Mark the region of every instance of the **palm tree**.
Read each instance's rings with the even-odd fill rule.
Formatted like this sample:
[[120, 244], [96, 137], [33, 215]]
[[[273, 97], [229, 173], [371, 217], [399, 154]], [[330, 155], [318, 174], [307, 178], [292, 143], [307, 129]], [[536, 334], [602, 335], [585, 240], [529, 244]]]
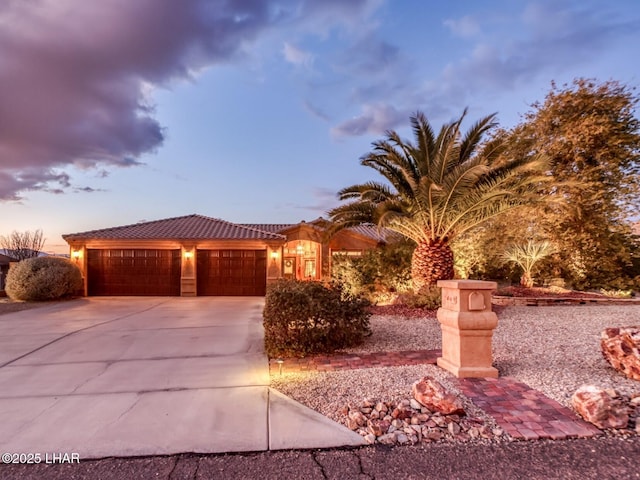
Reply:
[[540, 169], [544, 163], [537, 158], [530, 157], [511, 159], [504, 156], [506, 141], [502, 135], [482, 143], [483, 136], [496, 125], [494, 113], [475, 123], [463, 136], [460, 127], [466, 113], [466, 109], [459, 119], [443, 126], [437, 136], [424, 115], [419, 112], [410, 118], [415, 142], [404, 141], [395, 131], [387, 131], [385, 139], [374, 142], [372, 151], [361, 158], [361, 164], [377, 171], [387, 181], [383, 183], [373, 181], [344, 188], [338, 193], [340, 200], [348, 202], [328, 212], [337, 229], [368, 223], [373, 223], [397, 232], [414, 241], [416, 245], [412, 259], [412, 277], [415, 291], [435, 284], [438, 279], [453, 279], [453, 253], [449, 244], [455, 237], [504, 212], [526, 203], [536, 184], [545, 178]]
[[529, 239], [526, 244], [522, 245], [518, 244], [511, 245], [503, 254], [503, 258], [505, 262], [512, 262], [517, 264], [524, 270], [520, 280], [520, 284], [525, 287], [530, 288], [535, 284], [532, 275], [535, 264], [542, 259], [552, 254], [555, 250], [552, 244], [548, 241], [543, 241], [537, 242]]

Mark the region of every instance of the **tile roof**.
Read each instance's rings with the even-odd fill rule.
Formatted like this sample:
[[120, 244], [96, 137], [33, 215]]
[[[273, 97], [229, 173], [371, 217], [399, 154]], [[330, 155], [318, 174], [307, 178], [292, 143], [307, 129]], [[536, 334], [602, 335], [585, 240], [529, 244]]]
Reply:
[[[368, 238], [372, 239], [378, 242], [386, 242], [399, 240], [401, 236], [395, 232], [385, 228], [380, 228], [372, 224], [365, 224], [357, 226], [345, 229], [347, 230]], [[276, 233], [281, 233], [285, 230], [301, 225], [306, 225], [319, 230], [323, 229], [323, 222], [326, 223], [326, 221], [322, 219], [311, 222], [302, 222], [298, 224], [242, 224], [245, 226], [265, 231]]]
[[194, 214], [185, 216], [90, 231], [63, 235], [66, 241], [92, 239], [129, 239], [133, 240], [140, 239], [144, 240], [157, 239], [182, 239], [186, 240], [209, 239], [256, 240], [285, 240], [284, 236], [271, 231], [263, 230], [249, 226], [231, 223], [223, 220]]
[[368, 238], [371, 238], [379, 242], [387, 242], [399, 240], [402, 237], [397, 233], [392, 231], [386, 228], [379, 228], [377, 225], [370, 224], [357, 225], [359, 226], [349, 227], [347, 230], [357, 233]]
[[272, 233], [279, 233], [284, 230], [299, 225], [297, 224], [240, 224], [242, 226], [255, 229]]

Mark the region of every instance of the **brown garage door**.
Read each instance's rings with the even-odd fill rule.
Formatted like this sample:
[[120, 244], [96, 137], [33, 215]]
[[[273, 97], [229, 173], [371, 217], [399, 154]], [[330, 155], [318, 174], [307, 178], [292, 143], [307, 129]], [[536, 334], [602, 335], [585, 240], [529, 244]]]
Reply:
[[261, 296], [265, 295], [266, 289], [266, 269], [267, 261], [266, 250], [197, 250], [197, 285], [198, 295]]
[[152, 296], [180, 296], [180, 287], [181, 263], [180, 250], [124, 249], [110, 249], [100, 250], [88, 249], [88, 295], [116, 296], [129, 295]]

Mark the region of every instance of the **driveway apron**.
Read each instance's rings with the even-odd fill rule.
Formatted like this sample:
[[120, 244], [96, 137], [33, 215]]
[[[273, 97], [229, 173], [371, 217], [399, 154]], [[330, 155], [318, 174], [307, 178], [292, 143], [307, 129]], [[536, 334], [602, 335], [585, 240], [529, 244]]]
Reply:
[[263, 349], [262, 311], [264, 299], [260, 297], [198, 297], [194, 298], [123, 297], [81, 299], [0, 316], [0, 451], [11, 453], [77, 453], [82, 458], [168, 454], [187, 452], [205, 453], [266, 450], [270, 448], [307, 448], [361, 444], [358, 436], [269, 388], [268, 362]]

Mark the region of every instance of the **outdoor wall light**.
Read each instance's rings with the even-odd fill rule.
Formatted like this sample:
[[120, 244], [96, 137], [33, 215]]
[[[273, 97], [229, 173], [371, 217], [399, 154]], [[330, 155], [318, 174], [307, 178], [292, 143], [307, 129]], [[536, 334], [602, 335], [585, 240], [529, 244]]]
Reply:
[[72, 257], [75, 259], [79, 259], [81, 255], [81, 252], [78, 250], [74, 250], [72, 253]]
[[187, 259], [191, 259], [193, 256], [193, 252], [191, 251], [185, 251], [184, 254], [184, 258]]
[[271, 253], [271, 257], [274, 261], [275, 260], [278, 258], [278, 252], [276, 251], [272, 251]]
[[278, 358], [276, 361], [277, 365], [278, 364], [279, 369], [279, 373], [280, 377], [282, 375], [282, 371], [284, 360], [282, 358]]

